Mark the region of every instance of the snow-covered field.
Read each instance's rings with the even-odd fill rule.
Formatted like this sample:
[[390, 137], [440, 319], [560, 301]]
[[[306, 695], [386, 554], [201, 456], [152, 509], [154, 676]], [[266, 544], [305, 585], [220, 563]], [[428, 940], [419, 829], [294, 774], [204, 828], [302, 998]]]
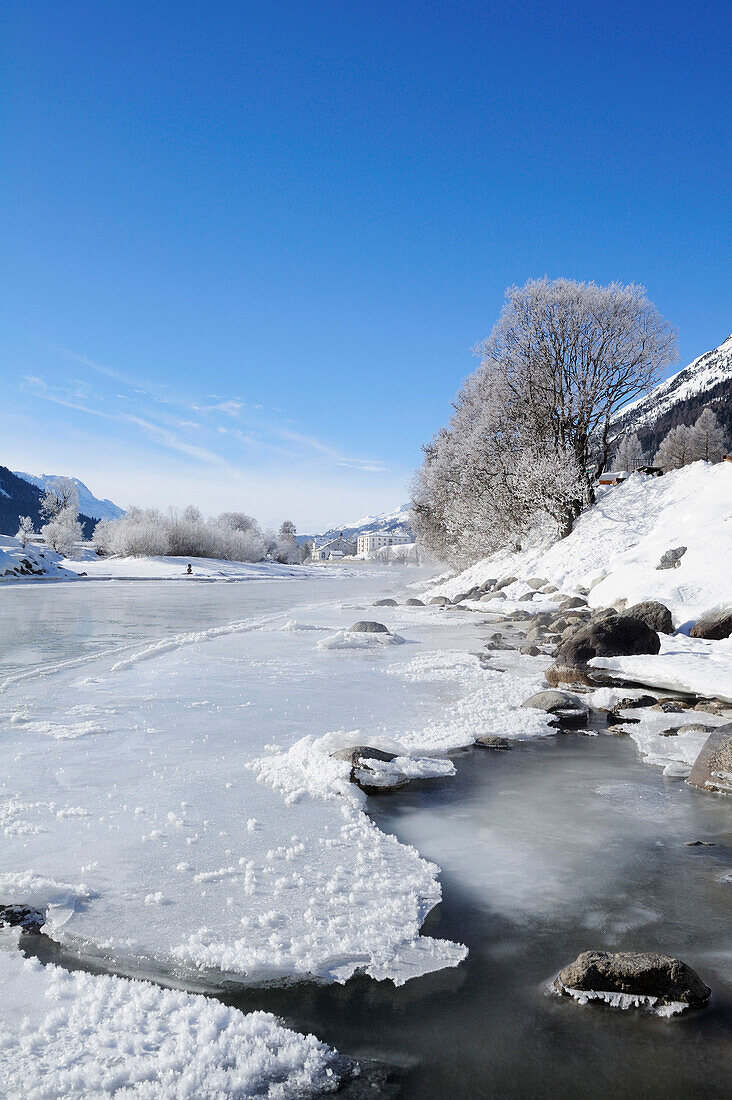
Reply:
[[[524, 739], [549, 733], [544, 714], [512, 708], [541, 683], [541, 670], [524, 661], [523, 680], [482, 669], [470, 650], [478, 648], [480, 616], [457, 612], [447, 616], [433, 608], [372, 608], [373, 597], [404, 578], [391, 571], [372, 576], [316, 572], [317, 579], [273, 580], [241, 585], [86, 584], [9, 587], [3, 595], [7, 631], [0, 657], [0, 828], [3, 834], [0, 903], [36, 906], [45, 913], [45, 931], [67, 949], [122, 974], [146, 975], [193, 990], [306, 977], [342, 982], [357, 971], [398, 983], [425, 972], [458, 965], [466, 953], [462, 944], [420, 935], [421, 922], [441, 897], [438, 868], [378, 829], [364, 812], [365, 796], [349, 782], [350, 765], [327, 755], [337, 746], [367, 743], [393, 749], [402, 774], [418, 778], [450, 775], [453, 766], [443, 755], [484, 732]], [[361, 648], [323, 645], [363, 618], [377, 618], [404, 639], [403, 644]], [[29, 970], [38, 983], [62, 981]]]

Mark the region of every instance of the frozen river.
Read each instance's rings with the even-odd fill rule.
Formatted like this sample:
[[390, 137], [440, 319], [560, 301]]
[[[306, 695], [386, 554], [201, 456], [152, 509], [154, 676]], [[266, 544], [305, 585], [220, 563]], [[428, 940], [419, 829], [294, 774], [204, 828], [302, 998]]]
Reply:
[[[510, 674], [484, 671], [472, 656], [489, 632], [482, 615], [417, 608], [372, 608], [375, 596], [399, 595], [416, 573], [393, 571], [346, 575], [333, 570], [316, 579], [241, 582], [93, 582], [12, 587], [1, 592], [0, 684], [1, 901], [39, 906], [66, 959], [210, 991], [243, 1009], [267, 1008], [351, 1056], [387, 1064], [407, 1097], [723, 1096], [732, 1046], [729, 910], [727, 807], [642, 764], [627, 737], [551, 736], [538, 713], [514, 710], [542, 679], [528, 658]], [[671, 1021], [556, 1002], [543, 994], [543, 984], [581, 949], [656, 949], [679, 955], [697, 968], [716, 994], [705, 1013]], [[413, 759], [451, 751], [457, 774], [366, 801], [323, 749], [322, 740], [394, 745]], [[342, 630], [362, 618], [378, 618], [406, 640], [401, 645], [342, 648]], [[520, 740], [512, 753], [458, 752], [482, 731]], [[687, 847], [694, 838], [713, 841], [716, 847]], [[300, 978], [284, 989], [265, 986]]]

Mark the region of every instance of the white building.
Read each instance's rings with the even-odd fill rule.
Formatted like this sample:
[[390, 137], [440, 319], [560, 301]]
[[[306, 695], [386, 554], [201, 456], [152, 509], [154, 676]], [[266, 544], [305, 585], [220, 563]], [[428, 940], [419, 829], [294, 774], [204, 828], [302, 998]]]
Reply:
[[353, 555], [355, 551], [354, 545], [343, 538], [339, 537], [330, 540], [317, 547], [314, 543], [310, 556], [310, 561], [319, 561], [336, 560], [345, 556]]
[[364, 534], [357, 537], [357, 552], [358, 556], [380, 549], [385, 546], [388, 546], [411, 543], [413, 539], [407, 536], [401, 535], [379, 534]]

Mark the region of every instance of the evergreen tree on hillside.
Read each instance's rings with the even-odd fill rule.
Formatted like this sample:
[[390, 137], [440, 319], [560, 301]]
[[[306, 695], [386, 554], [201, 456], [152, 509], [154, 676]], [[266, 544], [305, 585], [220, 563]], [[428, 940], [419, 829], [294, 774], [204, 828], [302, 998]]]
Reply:
[[623, 470], [630, 473], [642, 466], [649, 465], [648, 456], [643, 449], [637, 434], [633, 433], [622, 437], [617, 450], [613, 466], [617, 470]]
[[684, 424], [670, 429], [662, 441], [654, 458], [654, 465], [659, 466], [666, 470], [679, 469], [693, 461], [693, 430]]
[[691, 449], [693, 456], [692, 460], [703, 460], [711, 462], [721, 461], [722, 455], [729, 449], [729, 440], [727, 435], [714, 412], [709, 408], [705, 408], [697, 419], [691, 431]]

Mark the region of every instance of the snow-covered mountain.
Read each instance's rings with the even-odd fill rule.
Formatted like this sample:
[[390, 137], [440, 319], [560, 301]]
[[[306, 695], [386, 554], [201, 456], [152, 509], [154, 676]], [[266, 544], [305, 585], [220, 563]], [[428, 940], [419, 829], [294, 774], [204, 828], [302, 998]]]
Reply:
[[[79, 490], [79, 507], [82, 514], [97, 519], [114, 519], [124, 514], [124, 510], [119, 507], [110, 500], [97, 498], [83, 482], [77, 478], [71, 478]], [[15, 475], [45, 492], [51, 483], [62, 475], [50, 475], [46, 474], [36, 475], [18, 471], [14, 471]]]
[[373, 516], [366, 516], [358, 520], [336, 525], [323, 532], [309, 538], [316, 537], [320, 539], [335, 537], [342, 534], [344, 538], [353, 539], [360, 534], [379, 533], [412, 536], [413, 532], [410, 525], [410, 504], [404, 504], [393, 511]]
[[731, 435], [732, 432], [732, 334], [720, 346], [700, 356], [647, 394], [628, 405], [615, 417], [614, 426], [620, 433], [638, 433], [644, 448], [653, 452], [669, 429], [680, 424], [692, 424], [704, 407], [710, 406]]

